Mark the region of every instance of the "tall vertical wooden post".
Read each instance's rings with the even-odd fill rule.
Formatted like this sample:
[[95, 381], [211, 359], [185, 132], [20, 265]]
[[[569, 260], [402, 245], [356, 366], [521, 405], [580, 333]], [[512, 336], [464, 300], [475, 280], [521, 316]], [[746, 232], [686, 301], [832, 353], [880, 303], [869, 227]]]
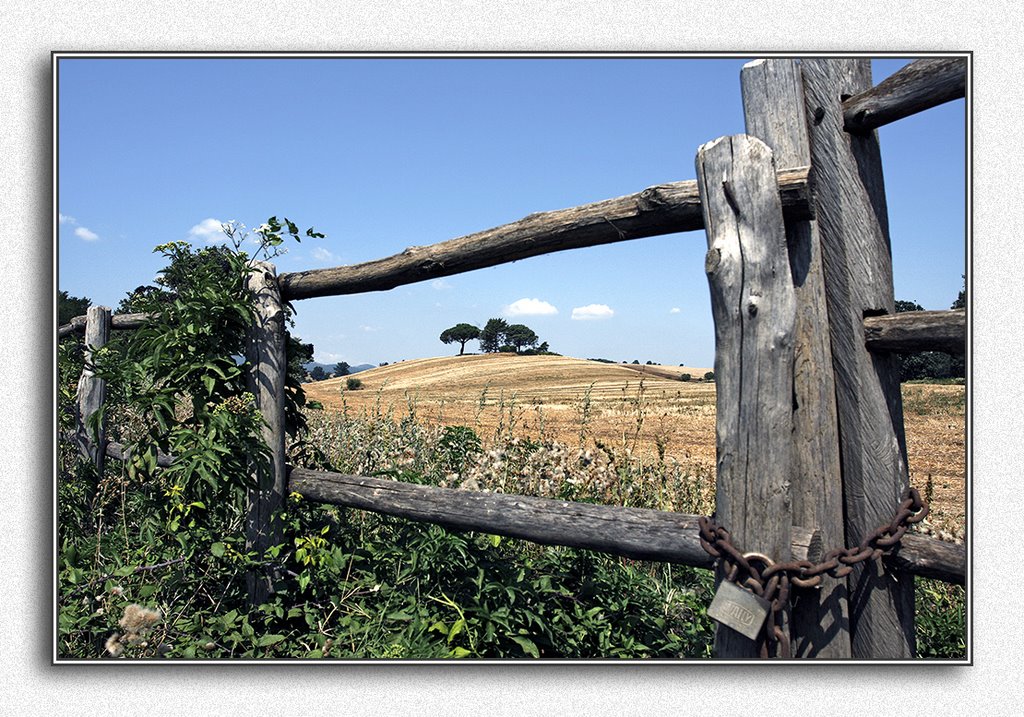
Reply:
[[105, 462], [106, 441], [104, 421], [100, 421], [94, 433], [88, 426], [93, 415], [100, 411], [106, 397], [106, 381], [95, 375], [93, 359], [95, 351], [102, 347], [108, 342], [111, 322], [111, 310], [104, 306], [91, 306], [87, 310], [84, 341], [84, 366], [77, 388], [77, 440], [81, 451], [96, 467], [98, 475], [102, 475]]
[[[257, 487], [250, 489], [246, 528], [247, 549], [255, 551], [259, 560], [269, 547], [281, 542], [281, 524], [273, 517], [284, 505], [286, 479], [285, 450], [284, 388], [286, 365], [284, 311], [273, 265], [266, 262], [255, 262], [248, 278], [248, 285], [256, 297], [254, 322], [250, 332], [247, 348], [247, 358], [252, 367], [248, 386], [264, 419], [263, 437], [272, 454], [269, 469], [257, 471]], [[273, 591], [272, 575], [268, 570], [249, 572], [247, 582], [250, 604], [257, 605], [263, 603]]]
[[[793, 335], [795, 304], [786, 251], [786, 238], [772, 152], [761, 140], [744, 135], [721, 138], [702, 146], [697, 153], [697, 178], [709, 247], [705, 267], [709, 282], [716, 340], [715, 373], [717, 388], [716, 446], [717, 450], [716, 520], [731, 532], [733, 543], [742, 550], [764, 553], [776, 561], [789, 561], [791, 548], [790, 483], [792, 472]], [[714, 653], [720, 657], [757, 657], [757, 643], [725, 626], [718, 626]]]
[[[892, 517], [908, 479], [898, 366], [891, 354], [871, 354], [865, 347], [863, 321], [866, 316], [894, 313], [891, 253], [879, 145], [875, 131], [855, 136], [844, 131], [842, 100], [871, 88], [870, 60], [813, 59], [802, 62], [806, 110], [809, 121], [811, 155], [816, 181], [816, 217], [821, 238], [831, 342], [836, 383], [848, 544], [854, 544]], [[854, 658], [908, 658], [914, 655], [913, 577], [888, 566], [883, 574], [872, 560], [859, 565], [849, 577], [852, 654]]]
[[[790, 265], [796, 302], [794, 389], [794, 471], [790, 489], [794, 524], [818, 529], [826, 550], [844, 546], [843, 501], [834, 379], [818, 227], [815, 220], [788, 221], [786, 229]], [[800, 65], [793, 59], [771, 59], [749, 62], [740, 72], [747, 133], [762, 140], [771, 147], [779, 170], [811, 165], [811, 160]], [[846, 581], [825, 575], [818, 590], [800, 591], [792, 612], [792, 654], [797, 657], [844, 658], [851, 656]]]

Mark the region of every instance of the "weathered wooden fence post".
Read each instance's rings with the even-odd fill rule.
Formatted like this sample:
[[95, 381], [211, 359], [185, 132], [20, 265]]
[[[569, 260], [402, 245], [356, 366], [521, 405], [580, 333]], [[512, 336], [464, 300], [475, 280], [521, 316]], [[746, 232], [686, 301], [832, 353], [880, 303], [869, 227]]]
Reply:
[[[796, 304], [794, 386], [794, 468], [791, 487], [793, 524], [819, 529], [825, 551], [844, 546], [842, 482], [831, 344], [827, 330], [828, 321], [818, 228], [815, 220], [786, 221], [786, 232]], [[769, 59], [750, 62], [740, 72], [747, 133], [762, 140], [771, 147], [779, 169], [809, 166], [811, 162], [800, 65], [793, 59]], [[792, 655], [799, 657], [841, 658], [851, 657], [846, 580], [824, 575], [819, 590], [803, 592], [794, 604], [792, 614]]]
[[[246, 527], [246, 546], [256, 552], [258, 560], [263, 556], [267, 548], [281, 542], [281, 524], [272, 516], [284, 506], [286, 478], [285, 448], [284, 387], [286, 367], [284, 311], [273, 265], [266, 262], [255, 262], [248, 279], [248, 286], [256, 295], [254, 324], [251, 329], [247, 347], [247, 358], [252, 367], [248, 386], [264, 419], [263, 437], [272, 454], [269, 470], [257, 470], [257, 487], [250, 490]], [[248, 573], [247, 579], [250, 604], [257, 605], [265, 602], [272, 591], [272, 572], [264, 569]]]
[[90, 420], [101, 408], [106, 398], [106, 381], [95, 375], [93, 359], [94, 352], [105, 345], [109, 339], [111, 320], [111, 309], [103, 306], [90, 306], [87, 311], [84, 339], [84, 366], [77, 388], [77, 419], [76, 426], [77, 440], [80, 450], [96, 467], [98, 475], [102, 475], [105, 462], [105, 450], [106, 446], [105, 427], [102, 420], [97, 424], [95, 433], [89, 427]]
[[[795, 304], [786, 251], [786, 237], [772, 151], [761, 140], [745, 135], [721, 138], [702, 146], [697, 153], [697, 174], [709, 247], [705, 267], [709, 281], [716, 340], [715, 373], [717, 388], [716, 446], [717, 450], [716, 521], [729, 530], [738, 549], [762, 553], [777, 562], [790, 560], [792, 523], [789, 490], [792, 471], [793, 336]], [[756, 657], [758, 653], [756, 642], [721, 624], [716, 633], [715, 652], [718, 657]]]
[[[864, 342], [864, 317], [894, 313], [891, 253], [879, 147], [875, 131], [855, 135], [844, 131], [843, 100], [871, 88], [870, 60], [810, 59], [802, 62], [806, 111], [809, 123], [811, 157], [816, 179], [817, 221], [821, 242], [837, 398], [848, 544], [856, 545], [864, 536], [892, 518], [908, 479], [898, 367], [892, 355], [868, 352]], [[906, 658], [914, 656], [913, 577], [890, 564], [882, 574], [873, 560], [860, 564], [848, 578], [852, 654], [853, 658]]]

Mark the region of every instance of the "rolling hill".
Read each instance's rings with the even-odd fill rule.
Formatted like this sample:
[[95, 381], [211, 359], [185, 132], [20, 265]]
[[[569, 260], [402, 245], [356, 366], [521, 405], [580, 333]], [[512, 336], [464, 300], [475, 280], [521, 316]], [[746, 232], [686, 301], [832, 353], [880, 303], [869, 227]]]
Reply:
[[[627, 383], [637, 386], [642, 378], [647, 389], [670, 389], [675, 392], [680, 386], [679, 377], [684, 373], [700, 379], [710, 368], [658, 366], [631, 364], [613, 364], [561, 356], [521, 356], [513, 354], [476, 354], [410, 360], [370, 369], [360, 373], [364, 391], [411, 392], [425, 397], [446, 396], [452, 399], [475, 399], [485, 388], [490, 392], [516, 393], [521, 399], [541, 399], [554, 401], [576, 396], [593, 384], [592, 398], [610, 392], [619, 393]], [[307, 385], [306, 390], [311, 398], [329, 403], [345, 384], [347, 378], [341, 377]]]

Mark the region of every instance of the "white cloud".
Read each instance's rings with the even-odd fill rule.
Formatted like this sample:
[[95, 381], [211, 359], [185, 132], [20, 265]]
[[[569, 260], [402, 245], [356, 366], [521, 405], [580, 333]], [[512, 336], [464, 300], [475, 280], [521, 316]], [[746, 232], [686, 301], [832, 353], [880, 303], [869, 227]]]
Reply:
[[96, 241], [99, 237], [97, 234], [84, 227], [79, 227], [75, 229], [75, 235], [84, 240], [89, 241]]
[[611, 318], [615, 313], [609, 306], [602, 304], [591, 304], [583, 307], [577, 307], [573, 309], [571, 318], [574, 320], [595, 320]]
[[328, 250], [322, 247], [315, 247], [311, 250], [311, 254], [314, 260], [324, 263], [339, 263], [340, 258]]
[[676, 314], [681, 313], [681, 309], [677, 307], [672, 307], [674, 308], [671, 308], [669, 313], [672, 314]]
[[557, 308], [545, 301], [534, 298], [530, 299], [522, 298], [503, 308], [503, 313], [508, 317], [525, 316], [550, 315], [559, 313]]
[[78, 222], [74, 217], [66, 215], [59, 213], [58, 218], [59, 216], [59, 223], [62, 224], [69, 223], [74, 225]]
[[190, 238], [213, 242], [219, 241], [226, 238], [222, 228], [224, 222], [213, 217], [202, 220], [199, 224], [194, 225], [188, 232]]
[[361, 325], [359, 328], [363, 331], [369, 333], [375, 332], [379, 331], [379, 327], [377, 327], [366, 325]]
[[452, 285], [442, 278], [431, 281], [430, 286], [436, 290], [441, 290], [452, 289], [454, 285]]

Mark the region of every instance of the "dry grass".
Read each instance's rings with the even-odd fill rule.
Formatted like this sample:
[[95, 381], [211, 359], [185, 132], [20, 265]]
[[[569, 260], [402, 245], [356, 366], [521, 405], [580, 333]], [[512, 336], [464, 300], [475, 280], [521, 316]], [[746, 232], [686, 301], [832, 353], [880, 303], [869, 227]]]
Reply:
[[966, 454], [965, 387], [961, 385], [904, 384], [902, 388], [904, 408], [904, 415], [911, 483], [930, 499], [932, 511], [924, 526], [943, 538], [962, 537], [965, 525], [966, 485]]
[[[332, 409], [370, 416], [415, 414], [420, 421], [438, 426], [469, 425], [488, 443], [512, 436], [585, 448], [603, 445], [642, 459], [671, 458], [696, 473], [713, 474], [715, 458], [715, 384], [677, 379], [683, 372], [699, 379], [709, 368], [609, 364], [554, 356], [474, 355], [407, 361], [357, 374], [364, 386], [358, 391], [345, 390], [345, 377], [305, 385], [308, 397]], [[964, 386], [908, 384], [903, 387], [908, 453], [912, 484], [932, 499], [932, 514], [924, 526], [951, 539], [963, 530], [965, 519], [965, 435]]]
[[553, 440], [569, 445], [581, 444], [587, 438], [624, 450], [653, 455], [657, 450], [683, 459], [714, 463], [714, 385], [700, 381], [681, 382], [677, 377], [685, 372], [700, 378], [710, 369], [702, 368], [608, 364], [558, 356], [521, 356], [494, 354], [414, 360], [382, 367], [358, 374], [363, 386], [359, 391], [344, 391], [345, 377], [305, 385], [309, 398], [339, 410], [343, 396], [350, 412], [404, 411], [411, 400], [416, 404], [420, 419], [440, 425], [463, 425], [472, 427], [484, 438], [506, 433], [537, 440]]

